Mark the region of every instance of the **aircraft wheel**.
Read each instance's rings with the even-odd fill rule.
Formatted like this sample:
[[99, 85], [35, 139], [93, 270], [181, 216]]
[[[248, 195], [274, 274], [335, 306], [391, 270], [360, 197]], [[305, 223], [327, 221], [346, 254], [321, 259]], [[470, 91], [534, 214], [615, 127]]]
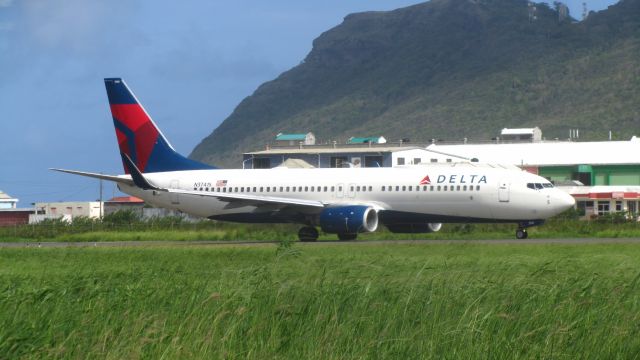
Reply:
[[338, 233], [337, 235], [339, 240], [344, 241], [356, 240], [357, 236], [357, 233]]
[[528, 236], [528, 231], [527, 233], [526, 229], [517, 229], [516, 234], [516, 238], [519, 239], [526, 239]]
[[308, 226], [300, 229], [298, 233], [299, 241], [304, 242], [317, 241], [319, 234], [316, 228], [314, 227]]

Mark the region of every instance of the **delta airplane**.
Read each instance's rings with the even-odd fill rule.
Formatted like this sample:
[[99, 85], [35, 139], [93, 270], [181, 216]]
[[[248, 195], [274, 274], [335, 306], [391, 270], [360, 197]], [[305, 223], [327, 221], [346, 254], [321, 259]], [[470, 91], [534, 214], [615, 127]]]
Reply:
[[106, 78], [105, 83], [125, 175], [108, 175], [61, 169], [52, 170], [112, 181], [125, 193], [144, 199], [147, 203], [201, 217], [217, 220], [250, 223], [295, 223], [303, 226], [298, 233], [300, 241], [315, 241], [318, 237], [318, 228], [343, 240], [354, 240], [359, 233], [376, 231], [380, 223], [394, 233], [426, 233], [440, 230], [442, 223], [517, 223], [516, 238], [527, 238], [527, 227], [543, 224], [544, 220], [572, 207], [575, 201], [570, 195], [555, 188], [548, 180], [514, 167], [474, 163], [457, 163], [402, 166], [389, 168], [245, 169], [221, 169], [186, 158], [176, 152], [122, 79]]

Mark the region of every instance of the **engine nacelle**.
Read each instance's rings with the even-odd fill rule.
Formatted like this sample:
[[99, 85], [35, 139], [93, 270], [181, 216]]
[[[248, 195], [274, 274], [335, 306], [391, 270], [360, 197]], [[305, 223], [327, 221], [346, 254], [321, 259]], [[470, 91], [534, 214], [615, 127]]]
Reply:
[[372, 232], [376, 230], [378, 226], [378, 214], [376, 210], [371, 207], [354, 205], [354, 206], [331, 207], [323, 210], [320, 215], [319, 224], [322, 230], [327, 233], [347, 233], [351, 234], [363, 232]]
[[397, 233], [428, 233], [441, 231], [440, 230], [442, 226], [442, 223], [410, 223], [408, 224], [390, 224], [386, 226], [390, 232]]

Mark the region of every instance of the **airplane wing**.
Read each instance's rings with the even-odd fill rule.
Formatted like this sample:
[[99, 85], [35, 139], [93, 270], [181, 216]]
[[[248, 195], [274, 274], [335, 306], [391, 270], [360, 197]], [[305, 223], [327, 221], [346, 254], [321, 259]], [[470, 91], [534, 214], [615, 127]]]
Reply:
[[252, 205], [257, 206], [265, 204], [284, 205], [291, 205], [318, 208], [324, 208], [327, 204], [323, 202], [314, 200], [297, 199], [281, 197], [255, 195], [231, 193], [205, 192], [190, 191], [170, 188], [168, 189], [160, 189], [172, 193], [191, 196], [196, 196], [217, 198], [219, 200], [228, 202], [235, 205], [244, 206]]

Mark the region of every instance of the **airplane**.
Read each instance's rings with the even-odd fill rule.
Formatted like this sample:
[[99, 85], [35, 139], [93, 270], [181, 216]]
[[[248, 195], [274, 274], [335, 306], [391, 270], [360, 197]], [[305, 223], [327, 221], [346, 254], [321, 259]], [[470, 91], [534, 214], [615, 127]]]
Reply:
[[302, 226], [298, 233], [299, 241], [317, 241], [320, 228], [324, 233], [335, 234], [341, 240], [355, 240], [360, 233], [375, 232], [381, 224], [393, 233], [426, 233], [439, 231], [444, 223], [513, 223], [517, 225], [516, 239], [528, 238], [527, 228], [543, 224], [545, 220], [574, 206], [575, 202], [572, 196], [556, 188], [546, 179], [515, 167], [470, 162], [369, 168], [255, 169], [222, 169], [187, 158], [176, 152], [122, 78], [105, 78], [105, 84], [124, 170], [124, 175], [109, 175], [62, 169], [52, 170], [115, 182], [122, 192], [141, 198], [148, 204], [214, 220], [248, 223], [294, 223]]

